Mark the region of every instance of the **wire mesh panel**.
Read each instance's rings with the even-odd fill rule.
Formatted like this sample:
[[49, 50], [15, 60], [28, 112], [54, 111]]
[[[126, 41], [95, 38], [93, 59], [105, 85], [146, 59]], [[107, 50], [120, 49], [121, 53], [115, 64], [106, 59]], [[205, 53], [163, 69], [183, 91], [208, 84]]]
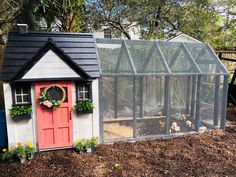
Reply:
[[103, 89], [103, 103], [104, 111], [103, 116], [104, 114], [103, 120], [104, 128], [103, 126], [104, 132], [104, 140], [110, 140], [124, 138], [133, 137], [133, 77], [127, 77], [123, 76], [125, 77], [103, 77]]
[[[170, 97], [171, 102], [170, 111], [170, 125], [169, 129], [170, 133], [174, 133], [183, 132], [193, 131], [195, 127], [194, 126], [195, 122], [194, 115], [191, 116], [190, 114], [191, 106], [190, 102], [190, 98], [194, 99], [192, 96], [191, 90], [189, 86], [190, 83], [191, 85], [191, 81], [190, 76], [176, 76], [171, 78], [171, 90], [170, 94], [171, 98]], [[190, 86], [194, 88], [195, 85]]]
[[201, 99], [200, 106], [200, 117], [202, 122], [205, 123], [210, 124], [208, 125], [213, 125], [214, 117], [214, 110], [215, 92], [215, 76], [213, 75], [209, 75], [211, 76], [203, 76], [202, 80], [200, 96], [200, 101]]
[[227, 71], [222, 64], [215, 54], [207, 44], [187, 43], [189, 44], [186, 44], [187, 47], [194, 59], [200, 69], [201, 73], [206, 74], [227, 74]]
[[164, 113], [164, 96], [165, 92], [164, 83], [164, 77], [149, 76], [147, 77], [141, 77], [137, 80], [138, 90], [136, 94], [137, 107], [136, 110], [136, 120], [137, 118], [136, 131], [137, 137], [140, 137], [152, 135], [156, 135], [165, 134], [166, 126], [166, 116]]
[[200, 98], [201, 102], [200, 109], [200, 117], [202, 122], [200, 123], [213, 126], [220, 126], [221, 116], [222, 111], [223, 93], [223, 81], [224, 77], [223, 76], [213, 75], [209, 75], [207, 76], [203, 76], [203, 80], [201, 86]]

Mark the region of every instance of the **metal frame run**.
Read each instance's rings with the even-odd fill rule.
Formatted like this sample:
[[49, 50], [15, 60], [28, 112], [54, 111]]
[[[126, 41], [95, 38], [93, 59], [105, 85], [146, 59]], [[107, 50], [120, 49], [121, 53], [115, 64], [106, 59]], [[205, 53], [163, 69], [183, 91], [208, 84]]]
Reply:
[[[144, 114], [144, 95], [145, 91], [144, 83], [144, 79], [154, 77], [162, 78], [164, 82], [162, 94], [164, 93], [163, 113], [165, 117], [165, 133], [161, 135], [149, 135], [143, 136], [143, 138], [148, 137], [172, 136], [174, 134], [170, 132], [171, 121], [173, 123], [171, 113], [172, 109], [171, 104], [172, 104], [171, 89], [174, 85], [173, 77], [181, 78], [187, 76], [185, 107], [184, 113], [189, 115], [194, 121], [193, 123], [195, 131], [198, 131], [200, 126], [207, 125], [202, 120], [203, 99], [204, 95], [202, 95], [203, 77], [208, 76], [214, 76], [214, 82], [209, 83], [209, 88], [213, 86], [214, 90], [213, 118], [212, 123], [209, 127], [219, 127], [223, 129], [225, 128], [228, 82], [228, 73], [226, 69], [210, 46], [206, 44], [192, 43], [153, 41], [130, 40], [110, 39], [96, 39], [97, 51], [99, 57], [101, 69], [101, 77], [99, 82], [100, 124], [100, 136], [103, 142], [104, 142], [104, 103], [104, 95], [101, 94], [104, 92], [103, 78], [107, 77], [115, 79], [113, 88], [114, 92], [114, 102], [112, 104], [114, 108], [114, 115], [113, 119], [118, 119], [118, 101], [119, 89], [124, 77], [132, 78], [132, 99], [133, 103], [132, 107], [133, 137], [130, 138], [134, 140], [142, 138], [137, 133], [138, 120], [145, 119]], [[186, 73], [186, 67], [184, 72], [178, 71], [173, 71], [172, 67], [177, 60], [182, 57], [189, 63], [190, 68]], [[153, 71], [146, 68], [153, 59], [161, 63], [157, 64], [157, 66], [163, 66], [163, 71]], [[215, 69], [211, 70], [204, 70], [204, 68], [210, 67], [214, 65]], [[223, 77], [223, 82], [222, 95], [220, 89], [221, 81]], [[222, 101], [221, 111], [218, 110], [220, 101]], [[125, 61], [125, 67], [120, 64]], [[127, 72], [121, 67], [128, 68]], [[131, 139], [123, 137], [122, 140]], [[140, 60], [139, 64], [134, 62]], [[137, 52], [144, 52], [143, 55]], [[121, 57], [125, 55], [125, 59]], [[113, 141], [111, 138], [109, 141]], [[179, 54], [181, 53], [185, 56]]]

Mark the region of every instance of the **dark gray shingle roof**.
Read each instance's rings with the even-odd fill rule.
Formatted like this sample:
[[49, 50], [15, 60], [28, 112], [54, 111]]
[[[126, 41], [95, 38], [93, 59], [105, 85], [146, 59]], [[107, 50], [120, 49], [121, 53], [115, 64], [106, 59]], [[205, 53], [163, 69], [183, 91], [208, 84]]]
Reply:
[[11, 32], [9, 36], [5, 53], [5, 58], [1, 74], [1, 80], [5, 81], [9, 81], [13, 79], [26, 65], [32, 61], [36, 54], [51, 40], [59, 50], [63, 52], [73, 63], [77, 68], [83, 71], [91, 78], [96, 78], [100, 76], [99, 71], [99, 67], [98, 60], [96, 52], [96, 46], [95, 41], [92, 34], [68, 33], [62, 33], [34, 32], [30, 32], [26, 34], [20, 34], [16, 32]]

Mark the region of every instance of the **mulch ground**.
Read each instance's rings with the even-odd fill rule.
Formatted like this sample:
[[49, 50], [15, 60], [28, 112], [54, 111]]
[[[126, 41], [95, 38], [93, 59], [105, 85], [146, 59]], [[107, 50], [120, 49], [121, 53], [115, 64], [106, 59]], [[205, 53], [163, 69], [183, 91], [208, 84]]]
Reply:
[[[82, 155], [77, 153], [72, 150], [65, 150], [45, 152], [35, 155], [34, 159], [28, 161], [24, 164], [20, 164], [18, 161], [8, 162], [0, 161], [0, 176], [6, 176], [10, 177], [19, 176], [25, 177], [66, 176], [97, 176], [101, 177], [106, 176], [136, 176], [134, 177], [148, 176], [152, 177], [157, 176], [197, 176], [195, 177], [204, 176], [211, 177], [236, 176], [236, 126], [231, 123], [224, 132], [217, 130], [200, 134], [194, 134], [175, 138], [154, 140], [142, 141], [132, 143], [130, 142], [118, 142], [112, 145], [99, 145], [94, 154], [88, 154]], [[117, 169], [112, 167], [114, 163], [118, 163], [120, 165]]]

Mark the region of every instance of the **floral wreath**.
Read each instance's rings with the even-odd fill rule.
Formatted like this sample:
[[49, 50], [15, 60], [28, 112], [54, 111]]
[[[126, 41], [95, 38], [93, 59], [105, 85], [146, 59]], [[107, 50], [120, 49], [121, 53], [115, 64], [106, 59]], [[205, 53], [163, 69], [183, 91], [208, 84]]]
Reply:
[[[66, 94], [64, 89], [60, 85], [54, 84], [52, 85], [51, 85], [47, 87], [40, 93], [39, 100], [40, 105], [42, 105], [48, 108], [56, 109], [59, 108], [61, 103], [65, 100]], [[52, 99], [50, 95], [47, 91], [51, 88], [55, 88], [55, 87], [61, 90], [63, 94], [61, 99], [60, 100]]]

